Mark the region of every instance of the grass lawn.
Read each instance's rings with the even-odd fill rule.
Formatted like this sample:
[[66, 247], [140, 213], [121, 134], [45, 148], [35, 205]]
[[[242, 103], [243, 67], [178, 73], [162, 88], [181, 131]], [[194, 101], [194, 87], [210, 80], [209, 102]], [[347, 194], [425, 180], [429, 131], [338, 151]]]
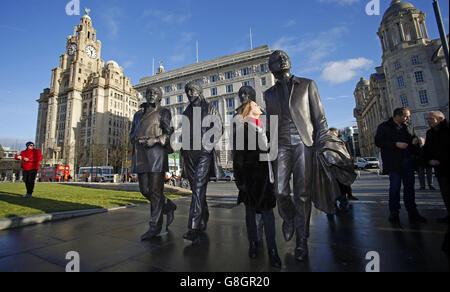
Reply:
[[[34, 198], [28, 199], [21, 198], [26, 192], [25, 184], [21, 183], [0, 183], [0, 218], [35, 215], [49, 213], [78, 210], [83, 210], [101, 208], [108, 208], [139, 204], [149, 202], [138, 192], [119, 191], [96, 189], [57, 184], [42, 183], [37, 183], [33, 195]], [[169, 198], [179, 197], [179, 195], [168, 195]]]

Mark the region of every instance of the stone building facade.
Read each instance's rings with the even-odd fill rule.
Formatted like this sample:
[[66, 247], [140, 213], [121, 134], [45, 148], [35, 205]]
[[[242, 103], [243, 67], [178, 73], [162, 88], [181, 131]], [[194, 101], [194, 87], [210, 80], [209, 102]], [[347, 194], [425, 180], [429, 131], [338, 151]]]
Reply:
[[[257, 103], [264, 107], [263, 92], [275, 84], [275, 80], [269, 69], [268, 62], [270, 56], [272, 52], [268, 46], [263, 46], [251, 50], [206, 61], [170, 71], [164, 73], [164, 68], [160, 67], [157, 74], [153, 76], [142, 78], [139, 84], [134, 87], [139, 93], [141, 100], [148, 86], [156, 86], [161, 88], [163, 92], [163, 96], [162, 105], [170, 109], [173, 116], [181, 115], [189, 103], [185, 91], [185, 85], [191, 81], [196, 81], [202, 86], [204, 97], [218, 109], [227, 126], [230, 121], [225, 117], [234, 115], [235, 109], [241, 105], [238, 96], [238, 92], [241, 87], [245, 85], [249, 85], [256, 89], [257, 97]], [[232, 167], [231, 151], [221, 151], [220, 156], [221, 166], [228, 169]], [[227, 142], [224, 138], [223, 143]]]
[[363, 156], [375, 156], [379, 150], [374, 144], [374, 137], [379, 124], [391, 117], [394, 109], [400, 107], [406, 107], [410, 109], [412, 115], [411, 122], [417, 134], [424, 137], [429, 127], [425, 119], [428, 112], [437, 110], [442, 111], [448, 118], [449, 92], [449, 75], [440, 39], [430, 40], [426, 25], [426, 15], [415, 7], [411, 3], [398, 0], [392, 0], [391, 4], [385, 13], [378, 32], [383, 52], [382, 64], [371, 77], [370, 81], [361, 79], [355, 90], [355, 99], [356, 103], [355, 114], [360, 132], [360, 148]]
[[[138, 96], [131, 83], [129, 78], [124, 75], [124, 70], [114, 61], [104, 62], [101, 58], [102, 45], [92, 24], [92, 19], [86, 14], [81, 19], [81, 23], [74, 28], [73, 35], [67, 36], [66, 51], [60, 58], [60, 66], [52, 70], [50, 88], [45, 89], [38, 100], [39, 106], [35, 145], [42, 150], [44, 157], [44, 165], [51, 166], [63, 164], [71, 166], [73, 176], [75, 166], [99, 166], [108, 164], [108, 153], [123, 142], [123, 137], [128, 134], [130, 125], [135, 113], [138, 109]], [[103, 158], [94, 160], [94, 151]]]

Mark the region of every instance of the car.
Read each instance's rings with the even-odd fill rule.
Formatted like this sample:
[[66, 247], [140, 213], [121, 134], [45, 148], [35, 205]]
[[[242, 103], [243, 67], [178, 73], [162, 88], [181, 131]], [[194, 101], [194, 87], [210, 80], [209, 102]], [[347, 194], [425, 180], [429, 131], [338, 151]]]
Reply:
[[367, 161], [363, 158], [357, 158], [354, 164], [355, 168], [358, 169], [366, 169], [367, 165]]
[[378, 169], [380, 168], [380, 164], [379, 160], [375, 157], [368, 157], [363, 159], [367, 162], [366, 167], [366, 168], [371, 169]]
[[235, 180], [234, 173], [230, 172], [226, 172], [225, 175], [225, 179], [229, 181], [233, 181]]

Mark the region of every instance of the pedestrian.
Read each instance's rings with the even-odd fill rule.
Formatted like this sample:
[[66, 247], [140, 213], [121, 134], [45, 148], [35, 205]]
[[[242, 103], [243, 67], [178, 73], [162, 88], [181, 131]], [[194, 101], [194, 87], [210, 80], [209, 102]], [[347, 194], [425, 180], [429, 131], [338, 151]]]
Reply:
[[429, 165], [428, 161], [426, 161], [424, 151], [426, 142], [424, 138], [420, 137], [418, 140], [419, 149], [419, 153], [416, 160], [416, 167], [419, 179], [420, 186], [420, 190], [425, 190], [426, 188], [426, 181], [428, 184], [428, 186], [430, 190], [435, 190], [435, 189], [433, 185], [433, 171], [432, 166]]
[[233, 164], [236, 181], [239, 190], [238, 204], [244, 203], [246, 210], [246, 220], [247, 234], [249, 242], [249, 257], [253, 259], [258, 257], [258, 228], [256, 215], [261, 214], [265, 232], [270, 265], [277, 268], [281, 268], [281, 261], [279, 257], [275, 237], [275, 218], [273, 210], [276, 206], [276, 200], [273, 187], [273, 181], [270, 180], [269, 165], [269, 161], [261, 159], [261, 155], [267, 155], [268, 145], [268, 141], [260, 117], [262, 114], [261, 108], [254, 101], [250, 100], [244, 104], [242, 113], [237, 115], [235, 119], [236, 123], [236, 145], [241, 146], [233, 150]]
[[449, 133], [448, 122], [445, 117], [445, 115], [441, 112], [436, 111], [428, 114], [426, 118], [431, 128], [427, 133], [426, 138], [425, 151], [425, 158], [430, 166], [434, 167], [443, 199], [447, 210], [447, 216], [437, 220], [441, 223], [448, 223], [449, 201], [449, 183], [448, 179], [449, 173], [449, 156], [448, 152], [449, 144]]
[[32, 196], [34, 189], [36, 177], [39, 169], [40, 163], [43, 159], [42, 154], [40, 150], [34, 148], [34, 143], [29, 141], [26, 145], [26, 150], [22, 151], [20, 154], [15, 156], [15, 159], [22, 161], [21, 165], [23, 174], [23, 180], [26, 186], [27, 193], [23, 198], [32, 198]]
[[400, 203], [400, 193], [402, 182], [404, 189], [404, 203], [409, 216], [410, 221], [414, 223], [424, 223], [428, 221], [419, 214], [415, 200], [415, 162], [414, 158], [418, 151], [418, 141], [413, 129], [408, 123], [412, 114], [408, 108], [397, 108], [394, 112], [393, 117], [379, 126], [376, 133], [375, 142], [376, 146], [380, 148], [383, 164], [383, 172], [389, 175], [390, 180], [389, 199], [389, 206], [390, 212], [389, 221], [392, 223], [400, 223], [399, 213], [401, 208]]

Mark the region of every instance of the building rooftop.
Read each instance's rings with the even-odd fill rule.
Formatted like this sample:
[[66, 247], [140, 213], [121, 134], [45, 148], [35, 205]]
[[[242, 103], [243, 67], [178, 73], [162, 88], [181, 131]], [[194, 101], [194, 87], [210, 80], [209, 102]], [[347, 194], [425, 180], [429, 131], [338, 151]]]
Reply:
[[219, 68], [223, 66], [228, 66], [232, 64], [248, 61], [262, 57], [269, 56], [272, 52], [269, 47], [270, 46], [265, 45], [265, 46], [258, 47], [251, 50], [238, 53], [202, 62], [194, 64], [177, 69], [165, 72], [151, 76], [142, 78], [139, 83], [136, 87], [144, 86], [149, 83], [155, 83], [168, 80], [190, 75], [197, 74], [200, 72]]

